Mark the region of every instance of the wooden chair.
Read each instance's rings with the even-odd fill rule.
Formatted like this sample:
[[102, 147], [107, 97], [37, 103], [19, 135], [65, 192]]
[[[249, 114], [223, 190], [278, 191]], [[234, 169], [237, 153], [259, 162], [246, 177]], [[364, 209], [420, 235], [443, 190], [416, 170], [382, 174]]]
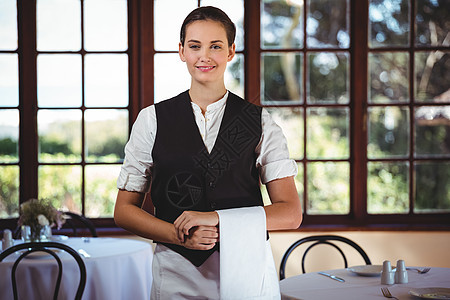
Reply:
[[[13, 246], [0, 253], [0, 263], [9, 255], [21, 250], [25, 250], [14, 262], [11, 273], [11, 277], [14, 299], [17, 300], [18, 296], [16, 273], [17, 268], [22, 259], [34, 252], [38, 252], [39, 251], [48, 253], [55, 259], [58, 265], [58, 272], [53, 300], [57, 300], [62, 277], [62, 263], [60, 257], [51, 249], [59, 249], [63, 250], [72, 256], [78, 264], [80, 273], [80, 279], [75, 298], [75, 300], [81, 299], [86, 283], [86, 266], [80, 255], [72, 248], [62, 243], [50, 242], [32, 242], [28, 243], [24, 243]], [[6, 280], [4, 277], [2, 280]]]
[[315, 246], [322, 244], [330, 245], [340, 252], [341, 256], [343, 257], [345, 269], [348, 267], [347, 259], [344, 253], [340, 247], [329, 241], [335, 241], [344, 243], [349, 245], [353, 247], [363, 258], [367, 266], [372, 264], [368, 256], [362, 248], [357, 244], [351, 240], [347, 238], [341, 236], [331, 235], [318, 235], [316, 236], [311, 236], [300, 239], [293, 243], [286, 251], [283, 256], [280, 266], [279, 272], [280, 280], [285, 279], [285, 270], [287, 261], [290, 255], [296, 247], [304, 243], [313, 242], [304, 252], [302, 258], [302, 272], [306, 274], [305, 267], [305, 258], [308, 252]]
[[78, 229], [82, 227], [86, 227], [89, 231], [93, 238], [94, 237], [98, 237], [97, 230], [96, 232], [96, 228], [94, 225], [90, 220], [83, 216], [79, 214], [72, 212], [67, 211], [63, 212], [63, 216], [64, 215], [66, 219], [66, 223], [63, 227], [69, 227], [72, 229], [74, 236], [78, 236]]

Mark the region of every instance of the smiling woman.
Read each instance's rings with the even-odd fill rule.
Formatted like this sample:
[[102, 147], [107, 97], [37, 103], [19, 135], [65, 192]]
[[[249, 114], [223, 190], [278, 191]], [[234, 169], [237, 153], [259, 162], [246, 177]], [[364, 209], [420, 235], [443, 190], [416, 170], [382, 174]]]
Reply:
[[[78, 0], [40, 0], [32, 1], [0, 0], [0, 175], [2, 188], [0, 192], [0, 226], [14, 228], [19, 202], [39, 196], [41, 187], [54, 182], [38, 175], [44, 167], [54, 168], [55, 180], [61, 190], [54, 197], [62, 199], [75, 191], [57, 170], [76, 170], [76, 201], [86, 215], [93, 217], [100, 214], [88, 210], [87, 181], [91, 179], [89, 168], [118, 167], [123, 156], [123, 147], [131, 125], [141, 109], [184, 91], [191, 79], [178, 53], [179, 31], [184, 16], [197, 6], [214, 5], [229, 13], [236, 26], [236, 53], [224, 74], [226, 86], [232, 92], [269, 110], [286, 135], [291, 158], [296, 160], [299, 171], [294, 181], [304, 209], [304, 226], [341, 226], [363, 230], [377, 226], [390, 230], [406, 227], [421, 230], [448, 228], [450, 224], [449, 135], [449, 49], [447, 23], [450, 15], [445, 0], [387, 0], [367, 1], [345, 0], [263, 0], [259, 1], [179, 0], [168, 1], [110, 0], [106, 1]], [[68, 124], [55, 123], [51, 137], [41, 131], [43, 119], [48, 111], [69, 113]], [[77, 153], [76, 163], [56, 154], [71, 149]], [[42, 152], [57, 157], [60, 162], [40, 161]], [[116, 228], [112, 219], [93, 220], [102, 226]], [[80, 136], [77, 147], [64, 141], [69, 136]], [[104, 121], [103, 115], [115, 115], [120, 110], [120, 118]], [[107, 195], [94, 200], [109, 205]], [[101, 179], [102, 189], [114, 181]], [[117, 126], [128, 132], [117, 135]], [[110, 210], [105, 209], [103, 215], [111, 217]], [[146, 209], [153, 209], [147, 200]], [[78, 118], [74, 127], [73, 115]]]

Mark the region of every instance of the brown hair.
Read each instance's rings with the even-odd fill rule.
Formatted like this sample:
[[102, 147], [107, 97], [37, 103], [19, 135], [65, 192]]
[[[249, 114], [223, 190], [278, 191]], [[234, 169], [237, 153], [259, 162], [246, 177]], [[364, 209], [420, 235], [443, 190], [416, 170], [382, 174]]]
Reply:
[[196, 9], [191, 12], [185, 19], [182, 25], [180, 32], [180, 41], [182, 45], [184, 45], [187, 25], [196, 21], [203, 20], [210, 20], [215, 21], [221, 23], [224, 28], [225, 29], [228, 41], [228, 46], [230, 46], [234, 43], [236, 32], [236, 28], [234, 24], [225, 12], [218, 8], [211, 6], [204, 6]]

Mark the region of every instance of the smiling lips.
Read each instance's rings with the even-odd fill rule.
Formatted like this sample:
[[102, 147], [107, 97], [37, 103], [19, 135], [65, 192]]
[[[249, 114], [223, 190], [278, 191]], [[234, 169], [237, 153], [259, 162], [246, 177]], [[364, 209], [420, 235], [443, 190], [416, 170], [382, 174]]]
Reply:
[[214, 66], [199, 66], [197, 67], [200, 71], [205, 72], [209, 71], [215, 68]]

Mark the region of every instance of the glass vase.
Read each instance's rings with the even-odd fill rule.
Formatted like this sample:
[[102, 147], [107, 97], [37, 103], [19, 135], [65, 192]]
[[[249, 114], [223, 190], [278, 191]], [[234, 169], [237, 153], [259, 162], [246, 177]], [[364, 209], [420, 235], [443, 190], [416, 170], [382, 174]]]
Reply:
[[49, 241], [51, 238], [51, 229], [49, 225], [30, 225], [32, 226], [27, 225], [23, 225], [21, 229], [22, 239], [25, 242], [38, 242]]

